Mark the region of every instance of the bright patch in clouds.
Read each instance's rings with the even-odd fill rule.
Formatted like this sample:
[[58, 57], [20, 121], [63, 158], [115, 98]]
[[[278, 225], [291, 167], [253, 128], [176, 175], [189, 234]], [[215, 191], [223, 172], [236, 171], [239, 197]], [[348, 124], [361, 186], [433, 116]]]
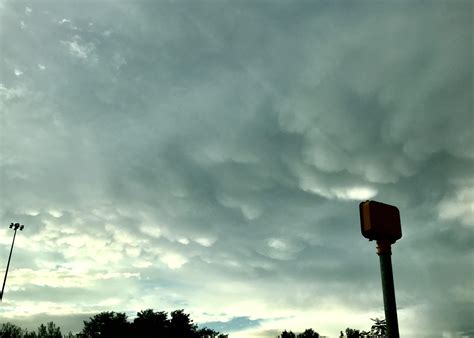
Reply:
[[339, 189], [334, 189], [334, 193], [337, 198], [349, 200], [366, 200], [372, 198], [377, 195], [377, 191], [375, 189], [363, 187], [353, 187], [355, 188]]
[[209, 238], [205, 238], [203, 237], [204, 238], [199, 238], [195, 239], [195, 242], [205, 247], [211, 247], [216, 241], [216, 239]]
[[[68, 50], [71, 55], [80, 59], [86, 60], [86, 59], [90, 58], [91, 55], [94, 56], [93, 53], [95, 49], [95, 45], [92, 43], [83, 42], [81, 38], [78, 36], [74, 36], [73, 40], [69, 41], [61, 41], [62, 44], [68, 47]], [[96, 60], [91, 60], [94, 61]]]
[[178, 269], [182, 267], [187, 261], [187, 259], [181, 255], [176, 253], [167, 253], [160, 257], [160, 260], [165, 264], [171, 269]]

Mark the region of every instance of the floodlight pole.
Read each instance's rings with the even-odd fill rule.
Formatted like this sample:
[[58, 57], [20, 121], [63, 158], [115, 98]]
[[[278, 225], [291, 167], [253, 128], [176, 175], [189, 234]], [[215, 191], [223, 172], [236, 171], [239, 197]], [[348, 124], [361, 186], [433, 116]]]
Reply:
[[4, 278], [2, 289], [0, 295], [0, 301], [2, 301], [7, 277], [10, 263], [13, 249], [17, 231], [18, 229], [23, 230], [24, 226], [19, 224], [20, 223], [11, 223], [10, 228], [14, 229], [14, 234], [10, 252]]
[[392, 264], [391, 259], [391, 242], [386, 240], [377, 240], [377, 253], [379, 256], [380, 264], [383, 295], [385, 315], [387, 331], [387, 338], [399, 338], [399, 333], [397, 313]]

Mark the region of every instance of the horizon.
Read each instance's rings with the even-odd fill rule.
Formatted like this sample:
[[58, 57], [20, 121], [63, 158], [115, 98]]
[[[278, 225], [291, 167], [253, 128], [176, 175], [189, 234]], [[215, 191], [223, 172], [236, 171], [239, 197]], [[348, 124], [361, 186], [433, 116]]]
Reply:
[[5, 270], [13, 234], [8, 224], [19, 221], [26, 228], [17, 235], [0, 312], [0, 321], [33, 328], [52, 319], [64, 332], [80, 330], [82, 319], [103, 311], [134, 313], [148, 308], [166, 312], [182, 308], [197, 323], [215, 323], [232, 337], [274, 337], [274, 331], [311, 329], [329, 337], [346, 328], [368, 330], [373, 318], [385, 318], [376, 245], [361, 236], [358, 203], [371, 199], [399, 207], [403, 236], [391, 248], [401, 337], [474, 337], [473, 246], [474, 232], [473, 1], [350, 1], [164, 1], [105, 0], [78, 2], [63, 0], [26, 1], [0, 0], [0, 269]]

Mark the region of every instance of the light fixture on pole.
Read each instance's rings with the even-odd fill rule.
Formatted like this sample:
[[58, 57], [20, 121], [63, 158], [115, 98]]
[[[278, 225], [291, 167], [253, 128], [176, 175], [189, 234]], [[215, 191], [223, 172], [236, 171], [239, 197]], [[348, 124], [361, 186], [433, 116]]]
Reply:
[[11, 223], [9, 227], [9, 228], [14, 230], [14, 234], [11, 248], [8, 260], [7, 267], [5, 273], [2, 289], [0, 295], [0, 301], [2, 301], [7, 277], [11, 258], [17, 230], [23, 231], [22, 230], [24, 229], [24, 225], [20, 225], [19, 223]]

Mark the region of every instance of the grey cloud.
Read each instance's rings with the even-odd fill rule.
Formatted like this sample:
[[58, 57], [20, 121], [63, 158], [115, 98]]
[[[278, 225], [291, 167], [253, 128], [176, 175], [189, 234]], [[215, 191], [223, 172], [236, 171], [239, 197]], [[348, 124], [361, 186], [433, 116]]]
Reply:
[[[3, 224], [19, 218], [28, 226], [23, 235], [31, 244], [19, 243], [15, 256], [15, 267], [34, 270], [82, 267], [93, 276], [114, 272], [139, 274], [134, 278], [117, 277], [109, 286], [104, 280], [89, 287], [81, 312], [105, 310], [113, 305], [92, 306], [120, 294], [129, 312], [147, 307], [172, 309], [184, 305], [199, 314], [252, 298], [272, 308], [285, 310], [316, 309], [313, 298], [364, 312], [381, 311], [375, 248], [359, 236], [358, 200], [373, 197], [401, 207], [404, 237], [395, 247], [394, 263], [402, 308], [411, 310], [422, 303], [429, 309], [422, 314], [428, 323], [438, 322], [437, 330], [469, 330], [462, 316], [444, 321], [435, 308], [467, 307], [469, 302], [460, 298], [468, 275], [472, 218], [466, 208], [471, 201], [472, 175], [472, 59], [469, 2], [355, 4], [301, 2], [294, 4], [279, 2], [205, 2], [198, 5], [187, 2], [106, 2], [85, 4], [6, 2], [2, 10], [1, 41], [5, 57], [1, 64], [0, 106], [2, 110], [1, 183], [2, 196], [0, 214]], [[19, 303], [31, 296], [31, 281], [23, 281], [30, 289], [11, 293]], [[448, 298], [433, 297], [445, 288], [453, 291]], [[52, 297], [53, 289], [45, 287], [42, 301]], [[75, 298], [76, 288], [62, 290]], [[23, 70], [22, 77], [14, 76], [14, 68]], [[26, 18], [25, 5], [33, 9]], [[435, 279], [429, 287], [419, 286]], [[235, 317], [250, 315], [231, 313]]]

